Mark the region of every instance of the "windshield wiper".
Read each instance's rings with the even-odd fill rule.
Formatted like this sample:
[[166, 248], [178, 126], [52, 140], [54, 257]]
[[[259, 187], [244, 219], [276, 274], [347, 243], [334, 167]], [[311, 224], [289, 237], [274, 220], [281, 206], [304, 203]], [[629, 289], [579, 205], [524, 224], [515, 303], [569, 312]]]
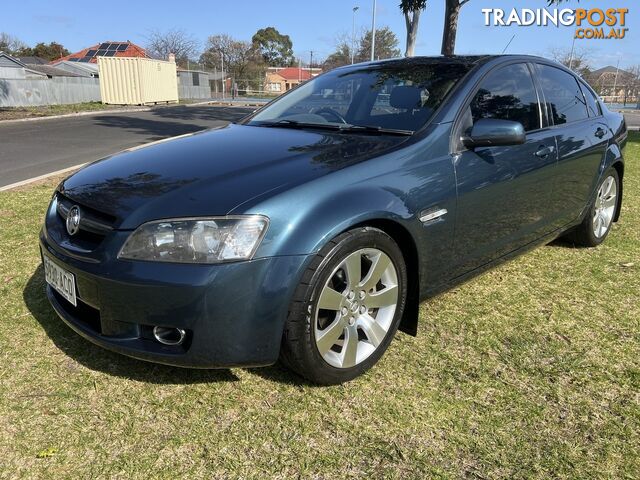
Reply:
[[324, 123], [302, 122], [294, 120], [283, 119], [278, 121], [272, 122], [267, 122], [261, 123], [257, 126], [273, 127], [288, 128], [311, 128], [326, 129], [336, 131], [340, 131], [343, 126], [336, 124]]
[[398, 129], [386, 128], [378, 126], [360, 125], [354, 125], [346, 124], [341, 127], [341, 131], [352, 132], [358, 132], [380, 134], [385, 134], [406, 136], [410, 136], [414, 134], [414, 131], [410, 130]]
[[262, 123], [258, 126], [293, 128], [314, 128], [330, 130], [339, 132], [354, 133], [364, 133], [383, 134], [407, 136], [413, 135], [414, 131], [409, 130], [385, 128], [377, 126], [361, 125], [324, 123], [302, 122], [294, 120], [284, 119], [278, 121]]

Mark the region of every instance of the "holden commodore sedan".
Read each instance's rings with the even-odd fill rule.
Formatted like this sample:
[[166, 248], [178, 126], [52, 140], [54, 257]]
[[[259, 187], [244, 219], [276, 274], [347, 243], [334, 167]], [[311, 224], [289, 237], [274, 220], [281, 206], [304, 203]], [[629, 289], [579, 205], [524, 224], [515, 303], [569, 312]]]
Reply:
[[40, 240], [49, 301], [62, 320], [80, 335], [102, 347], [143, 360], [194, 368], [270, 365], [279, 360], [309, 380], [322, 384], [346, 382], [378, 362], [397, 330], [416, 335], [419, 302], [526, 250], [561, 236], [580, 246], [594, 247], [604, 241], [620, 214], [626, 129], [622, 115], [609, 111], [584, 81], [559, 64], [531, 56], [417, 58], [374, 62], [336, 69], [315, 78], [235, 124], [115, 155], [92, 164], [63, 180], [51, 198]]

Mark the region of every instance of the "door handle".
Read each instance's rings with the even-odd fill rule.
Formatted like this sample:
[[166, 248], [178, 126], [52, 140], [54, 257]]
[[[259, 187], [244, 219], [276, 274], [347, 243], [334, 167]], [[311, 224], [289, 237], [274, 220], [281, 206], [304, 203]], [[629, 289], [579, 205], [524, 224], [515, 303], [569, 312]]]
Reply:
[[606, 133], [605, 130], [600, 127], [599, 126], [595, 132], [595, 136], [599, 138], [600, 139], [604, 137]]
[[552, 146], [542, 146], [535, 152], [535, 156], [539, 157], [540, 158], [545, 158], [547, 157], [554, 152], [555, 148]]

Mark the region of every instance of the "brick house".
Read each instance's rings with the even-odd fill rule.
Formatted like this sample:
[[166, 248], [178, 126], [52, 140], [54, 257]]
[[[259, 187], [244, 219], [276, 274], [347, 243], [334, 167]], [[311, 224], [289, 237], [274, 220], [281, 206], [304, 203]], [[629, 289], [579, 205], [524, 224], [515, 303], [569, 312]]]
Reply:
[[264, 90], [268, 93], [279, 95], [307, 81], [321, 73], [321, 69], [317, 68], [280, 67], [270, 67], [267, 71], [265, 81]]

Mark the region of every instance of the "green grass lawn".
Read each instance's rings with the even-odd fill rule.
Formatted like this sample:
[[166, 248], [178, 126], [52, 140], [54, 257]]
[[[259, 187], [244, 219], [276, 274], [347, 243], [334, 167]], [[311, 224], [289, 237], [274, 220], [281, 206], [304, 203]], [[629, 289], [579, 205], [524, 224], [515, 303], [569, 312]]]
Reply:
[[634, 134], [626, 152], [625, 199], [621, 219], [604, 245], [595, 249], [577, 249], [557, 242], [528, 254], [422, 305], [419, 337], [399, 334], [378, 366], [363, 377], [345, 385], [325, 388], [311, 386], [279, 367], [217, 371], [193, 371], [148, 364], [109, 353], [81, 339], [60, 322], [46, 301], [36, 237], [55, 182], [0, 194], [0, 478], [30, 477], [45, 478], [346, 478], [573, 478], [577, 479], [640, 478], [640, 135]]

